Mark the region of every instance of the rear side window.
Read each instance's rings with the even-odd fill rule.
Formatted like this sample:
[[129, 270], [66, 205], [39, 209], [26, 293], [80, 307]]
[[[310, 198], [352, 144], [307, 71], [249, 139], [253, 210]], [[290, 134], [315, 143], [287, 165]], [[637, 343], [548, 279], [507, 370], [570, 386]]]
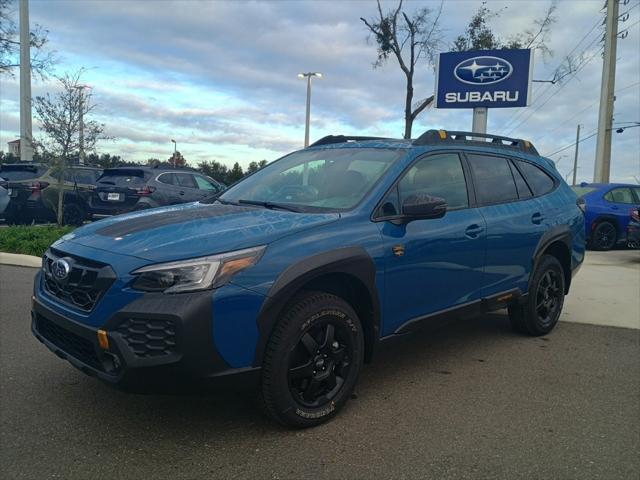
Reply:
[[0, 178], [10, 181], [19, 181], [33, 179], [41, 177], [47, 169], [42, 166], [28, 165], [0, 165]]
[[478, 154], [467, 154], [469, 164], [473, 173], [475, 187], [477, 200], [479, 204], [492, 204], [512, 201], [518, 199], [518, 193], [514, 179], [507, 159], [500, 157], [480, 155]]
[[520, 161], [516, 161], [517, 165], [524, 175], [535, 196], [543, 195], [553, 190], [555, 184], [553, 179], [545, 172], [540, 168], [528, 162]]
[[193, 178], [193, 175], [184, 173], [174, 173], [174, 178], [175, 184], [181, 187], [190, 188], [197, 188], [196, 184]]
[[102, 176], [98, 179], [98, 183], [104, 185], [113, 185], [123, 187], [136, 186], [144, 186], [150, 175], [142, 170], [128, 169], [123, 170], [108, 170], [104, 172]]
[[604, 195], [605, 200], [615, 203], [634, 204], [635, 202], [630, 188], [615, 188]]

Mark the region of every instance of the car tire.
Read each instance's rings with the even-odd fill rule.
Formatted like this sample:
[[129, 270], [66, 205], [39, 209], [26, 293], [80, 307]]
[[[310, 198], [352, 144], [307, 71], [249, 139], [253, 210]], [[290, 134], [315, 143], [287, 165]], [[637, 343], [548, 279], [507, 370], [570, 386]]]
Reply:
[[530, 282], [527, 301], [523, 304], [510, 306], [508, 310], [512, 327], [517, 332], [533, 336], [539, 336], [547, 334], [554, 328], [558, 321], [563, 307], [565, 292], [565, 280], [562, 266], [556, 257], [549, 255], [543, 255], [538, 264]]
[[80, 205], [76, 203], [69, 203], [64, 205], [63, 212], [63, 224], [66, 225], [81, 226], [84, 222], [87, 216], [85, 209]]
[[5, 210], [4, 217], [5, 223], [8, 225], [30, 225], [34, 220], [32, 216], [26, 213], [25, 209], [19, 208], [12, 208], [10, 207]]
[[615, 225], [608, 221], [602, 221], [597, 224], [590, 237], [589, 244], [590, 248], [599, 251], [607, 251], [612, 249], [617, 244], [617, 230]]
[[266, 348], [262, 371], [260, 399], [264, 411], [277, 422], [289, 427], [304, 428], [318, 425], [331, 419], [350, 398], [358, 378], [364, 360], [364, 336], [360, 320], [351, 306], [338, 296], [321, 292], [309, 292], [293, 300], [274, 329]]

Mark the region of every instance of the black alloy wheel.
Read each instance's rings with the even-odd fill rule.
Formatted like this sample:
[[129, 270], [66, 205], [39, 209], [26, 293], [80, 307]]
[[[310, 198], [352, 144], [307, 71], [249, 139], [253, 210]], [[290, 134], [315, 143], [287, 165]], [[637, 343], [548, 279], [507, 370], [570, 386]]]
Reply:
[[338, 393], [348, 377], [355, 346], [350, 336], [346, 330], [346, 325], [337, 318], [332, 318], [328, 316], [323, 324], [310, 326], [301, 336], [291, 355], [288, 373], [290, 391], [296, 400], [306, 407], [313, 408], [318, 408], [330, 403]]
[[617, 231], [615, 225], [607, 221], [605, 221], [598, 224], [593, 233], [591, 242], [592, 246], [595, 250], [606, 251], [611, 250], [615, 245], [617, 241]]
[[558, 311], [562, 303], [562, 289], [561, 282], [556, 271], [552, 269], [548, 269], [542, 276], [538, 284], [536, 294], [536, 312], [538, 316], [539, 323], [543, 326], [549, 326], [559, 315]]
[[359, 318], [350, 304], [338, 296], [324, 292], [310, 291], [297, 295], [284, 310], [267, 343], [262, 368], [262, 383], [259, 399], [264, 411], [277, 422], [290, 427], [303, 428], [319, 425], [336, 415], [350, 398], [364, 360], [364, 333]]

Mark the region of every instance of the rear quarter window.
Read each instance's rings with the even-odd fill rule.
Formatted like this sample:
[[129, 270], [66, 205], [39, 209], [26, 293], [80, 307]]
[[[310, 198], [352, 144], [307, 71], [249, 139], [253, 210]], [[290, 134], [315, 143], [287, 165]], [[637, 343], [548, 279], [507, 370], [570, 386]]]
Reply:
[[42, 176], [46, 172], [47, 168], [41, 166], [21, 165], [0, 165], [0, 178], [10, 181], [18, 181], [34, 179]]
[[522, 172], [526, 180], [534, 195], [537, 196], [543, 195], [553, 190], [555, 183], [552, 177], [539, 167], [528, 162], [517, 160], [517, 165]]

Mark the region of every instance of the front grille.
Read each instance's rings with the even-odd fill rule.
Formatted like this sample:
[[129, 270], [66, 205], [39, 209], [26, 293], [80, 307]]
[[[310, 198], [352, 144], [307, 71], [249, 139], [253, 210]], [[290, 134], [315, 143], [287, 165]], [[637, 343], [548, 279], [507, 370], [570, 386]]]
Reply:
[[129, 318], [120, 324], [116, 331], [121, 334], [123, 338], [137, 357], [154, 357], [171, 354], [175, 352], [176, 344], [176, 330], [174, 321], [163, 319], [153, 319]]
[[86, 364], [97, 369], [102, 370], [102, 366], [99, 360], [94, 347], [92, 343], [86, 339], [56, 324], [40, 315], [36, 316], [36, 327], [38, 332], [46, 339], [64, 352], [76, 358]]
[[[50, 248], [45, 254], [43, 260], [43, 284], [46, 291], [66, 304], [85, 312], [91, 312], [115, 279], [115, 274], [110, 266], [95, 261], [68, 255]], [[59, 260], [63, 260], [69, 267], [67, 275], [62, 278], [54, 274], [54, 263]]]

